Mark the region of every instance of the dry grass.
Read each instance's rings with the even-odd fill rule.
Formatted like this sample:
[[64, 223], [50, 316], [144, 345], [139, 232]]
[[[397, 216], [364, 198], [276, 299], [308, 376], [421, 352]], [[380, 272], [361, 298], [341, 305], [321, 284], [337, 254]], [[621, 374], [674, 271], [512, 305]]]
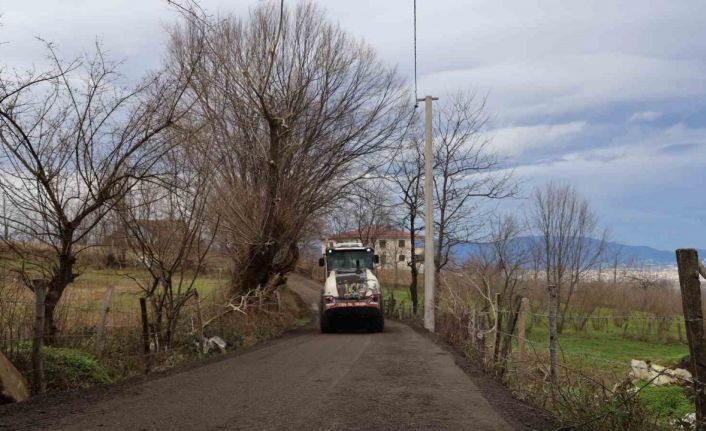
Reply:
[[[139, 300], [142, 293], [133, 280], [116, 271], [103, 269], [86, 271], [65, 292], [56, 311], [59, 333], [56, 346], [58, 350], [46, 350], [50, 358], [80, 358], [79, 362], [60, 359], [60, 363], [95, 363], [100, 376], [107, 375], [112, 381], [145, 372], [146, 362], [142, 347], [142, 329]], [[285, 288], [280, 291], [279, 306], [273, 297], [249, 305], [244, 311], [227, 313], [213, 322], [204, 331], [206, 337], [219, 336], [228, 343], [228, 350], [240, 349], [276, 336], [288, 329], [303, 324], [309, 316], [307, 308], [295, 294]], [[28, 356], [31, 343], [34, 314], [34, 295], [8, 273], [0, 273], [0, 350], [19, 366], [26, 377], [31, 378]], [[158, 340], [151, 338], [152, 348], [149, 363], [151, 369], [165, 369], [202, 357], [197, 351], [198, 339], [196, 335], [196, 304], [192, 300], [183, 310], [175, 332], [175, 339], [171, 348], [167, 350], [160, 348]], [[223, 313], [223, 305], [229, 298], [229, 281], [225, 278], [202, 277], [196, 281], [201, 300], [200, 306], [204, 322]], [[115, 292], [107, 320], [103, 350], [98, 351], [98, 332], [104, 295], [108, 286], [115, 286]], [[58, 368], [52, 371], [49, 389], [58, 390], [72, 388], [76, 385], [63, 386], [63, 382], [76, 382], [76, 370]], [[134, 271], [131, 276], [140, 276], [139, 271]]]

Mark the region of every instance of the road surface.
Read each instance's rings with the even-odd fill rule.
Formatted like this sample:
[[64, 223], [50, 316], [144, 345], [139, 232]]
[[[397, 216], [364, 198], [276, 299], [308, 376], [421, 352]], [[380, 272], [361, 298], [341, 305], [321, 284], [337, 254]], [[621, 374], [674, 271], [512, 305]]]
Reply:
[[[453, 355], [426, 336], [405, 325], [387, 320], [384, 333], [355, 333], [321, 334], [312, 327], [241, 354], [187, 369], [99, 390], [68, 394], [67, 399], [51, 398], [0, 408], [0, 429], [105, 430], [278, 430], [502, 430], [538, 428], [519, 426], [512, 418], [514, 412], [491, 405], [477, 385], [454, 361]], [[294, 275], [289, 284], [309, 305], [318, 301], [317, 285], [310, 281]]]

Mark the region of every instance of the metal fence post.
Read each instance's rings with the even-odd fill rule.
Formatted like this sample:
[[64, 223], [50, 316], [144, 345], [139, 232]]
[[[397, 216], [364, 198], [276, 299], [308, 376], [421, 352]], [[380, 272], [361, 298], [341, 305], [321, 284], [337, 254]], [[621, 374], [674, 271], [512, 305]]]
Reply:
[[112, 298], [115, 290], [115, 286], [109, 286], [106, 290], [104, 298], [103, 305], [101, 309], [101, 319], [97, 330], [96, 349], [96, 355], [101, 358], [104, 348], [105, 338], [105, 334], [107, 323], [108, 315], [110, 311], [110, 307], [112, 302]]
[[196, 309], [197, 330], [196, 333], [199, 338], [199, 356], [205, 353], [204, 343], [205, 339], [203, 325], [202, 314], [200, 305], [200, 301], [198, 291], [194, 290], [194, 297]]
[[522, 298], [518, 318], [518, 357], [520, 361], [523, 361], [526, 355], [526, 314], [528, 307], [529, 299], [525, 297], [526, 298]]

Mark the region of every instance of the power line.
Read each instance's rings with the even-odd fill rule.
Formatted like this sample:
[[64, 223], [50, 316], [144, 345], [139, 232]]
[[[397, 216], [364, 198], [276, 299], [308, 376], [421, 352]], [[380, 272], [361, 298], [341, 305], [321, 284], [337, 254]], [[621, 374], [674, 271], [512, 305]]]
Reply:
[[414, 49], [414, 81], [415, 103], [415, 108], [419, 107], [418, 106], [418, 102], [419, 98], [418, 99], [417, 80], [417, 35], [416, 20], [417, 22], [416, 15], [417, 17], [416, 8], [416, 0], [413, 0], [413, 10], [414, 20], [413, 27]]

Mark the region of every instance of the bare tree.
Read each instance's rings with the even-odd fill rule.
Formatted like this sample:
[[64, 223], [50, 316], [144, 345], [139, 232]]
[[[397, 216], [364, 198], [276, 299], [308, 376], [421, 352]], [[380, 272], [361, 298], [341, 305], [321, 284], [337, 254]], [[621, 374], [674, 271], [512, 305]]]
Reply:
[[410, 117], [411, 104], [396, 71], [381, 64], [370, 46], [349, 36], [338, 26], [328, 21], [321, 10], [311, 3], [300, 3], [291, 10], [282, 4], [262, 3], [251, 11], [247, 19], [231, 17], [211, 19], [192, 7], [185, 12], [187, 23], [174, 33], [171, 41], [172, 61], [178, 65], [192, 49], [193, 34], [206, 33], [206, 55], [190, 93], [205, 126], [201, 142], [212, 158], [224, 234], [228, 235], [233, 261], [235, 290], [244, 290], [275, 284], [282, 275], [291, 270], [298, 256], [297, 242], [310, 219], [321, 212], [342, 195], [342, 191], [385, 161]]
[[392, 206], [391, 199], [383, 182], [378, 180], [366, 180], [354, 185], [345, 197], [336, 202], [336, 207], [333, 213], [332, 222], [335, 232], [339, 233], [352, 231], [356, 233], [358, 239], [362, 244], [374, 246], [382, 233], [393, 225]]
[[457, 93], [443, 98], [447, 101], [437, 109], [433, 124], [433, 134], [435, 142], [434, 164], [435, 212], [435, 227], [438, 238], [435, 245], [435, 260], [437, 274], [447, 265], [453, 248], [461, 244], [467, 243], [477, 235], [483, 225], [485, 217], [479, 212], [483, 199], [500, 199], [513, 196], [516, 191], [511, 172], [503, 169], [500, 161], [489, 147], [489, 141], [482, 132], [487, 120], [484, 112], [485, 100], [478, 100], [473, 94]]
[[14, 259], [28, 287], [32, 288], [31, 278], [41, 277], [49, 280], [46, 300], [46, 341], [52, 343], [57, 332], [54, 320], [54, 310], [67, 286], [79, 275], [76, 271], [76, 256], [85, 248], [88, 235], [110, 210], [113, 202], [128, 192], [140, 181], [152, 174], [154, 165], [165, 150], [164, 132], [180, 117], [179, 101], [188, 77], [188, 62], [184, 62], [181, 72], [168, 78], [156, 73], [134, 88], [126, 89], [120, 86], [115, 64], [106, 60], [100, 47], [96, 48], [95, 55], [71, 62], [62, 61], [52, 46], [47, 44], [52, 68], [44, 73], [14, 73], [4, 70], [0, 75], [0, 187], [13, 211], [2, 213], [3, 220], [9, 227], [10, 235], [5, 240], [15, 255]]
[[413, 314], [417, 314], [418, 302], [418, 287], [419, 265], [415, 251], [415, 246], [418, 233], [424, 229], [423, 222], [424, 189], [423, 184], [424, 160], [423, 156], [422, 143], [420, 135], [412, 136], [409, 147], [403, 150], [394, 166], [394, 171], [392, 177], [393, 186], [400, 198], [402, 211], [402, 224], [409, 233], [412, 250], [409, 263], [411, 274], [411, 279], [409, 288]]
[[529, 220], [529, 224], [539, 238], [536, 243], [546, 275], [547, 284], [556, 286], [560, 301], [564, 300], [559, 314], [558, 331], [563, 329], [567, 311], [574, 292], [586, 273], [597, 265], [605, 250], [607, 231], [599, 229], [597, 217], [590, 208], [588, 200], [580, 196], [572, 186], [551, 182], [544, 186], [536, 188], [533, 194]]
[[218, 221], [207, 223], [208, 202], [214, 198], [210, 192], [210, 178], [203, 174], [204, 169], [198, 165], [198, 155], [190, 153], [187, 148], [181, 146], [166, 154], [159, 163], [158, 170], [166, 173], [159, 176], [159, 182], [144, 182], [130, 192], [117, 206], [122, 221], [127, 243], [148, 273], [147, 280], [132, 276], [150, 300], [157, 345], [165, 350], [170, 348], [172, 339], [182, 308], [196, 293], [194, 284], [202, 269], [208, 252], [215, 237]]
[[393, 225], [393, 220], [391, 206], [391, 200], [383, 183], [379, 181], [368, 181], [360, 183], [355, 189], [351, 204], [351, 208], [354, 222], [360, 237], [361, 242], [366, 245], [374, 246], [382, 234]]
[[523, 230], [516, 217], [512, 215], [491, 217], [490, 222], [490, 241], [481, 248], [480, 261], [481, 274], [488, 291], [501, 294], [504, 309], [510, 309], [515, 297], [522, 288], [521, 282], [525, 267], [531, 260], [531, 250], [520, 241], [520, 236]]

